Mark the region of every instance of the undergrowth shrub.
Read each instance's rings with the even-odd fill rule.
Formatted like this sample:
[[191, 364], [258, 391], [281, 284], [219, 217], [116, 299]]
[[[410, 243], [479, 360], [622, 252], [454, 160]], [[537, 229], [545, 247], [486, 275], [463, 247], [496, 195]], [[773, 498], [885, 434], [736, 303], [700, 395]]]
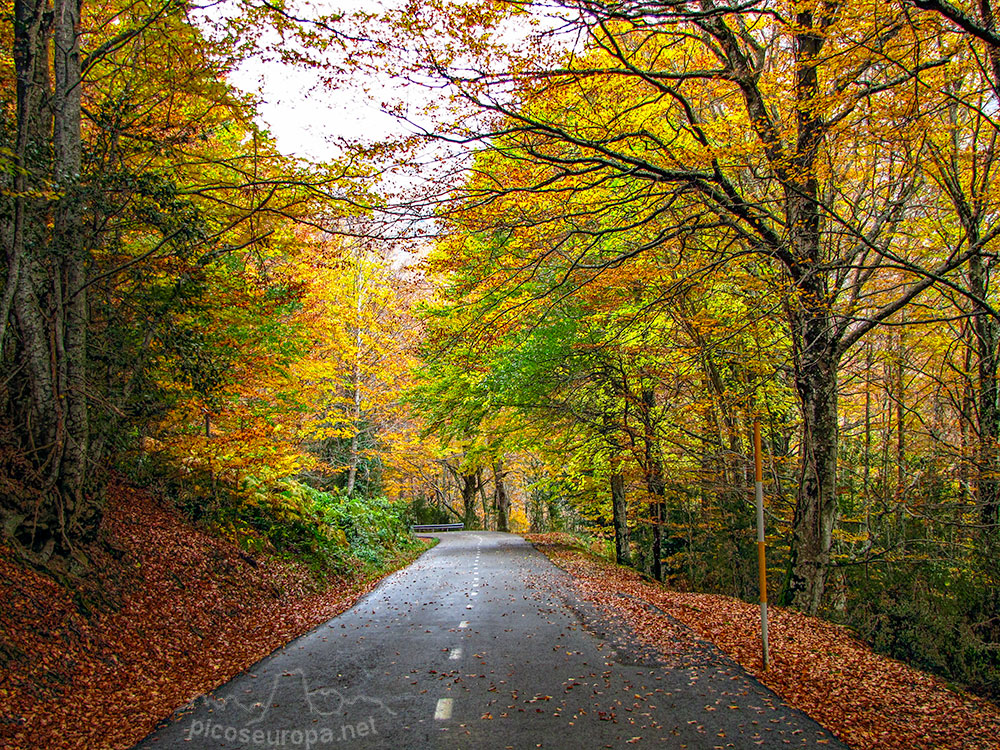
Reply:
[[304, 562], [318, 575], [367, 565], [376, 566], [416, 543], [409, 532], [409, 520], [405, 503], [393, 503], [382, 497], [346, 497], [336, 490], [322, 491], [293, 479], [283, 479], [272, 485], [247, 476], [236, 486], [215, 482], [207, 474], [193, 473], [173, 485], [171, 493], [177, 505], [187, 516], [249, 552], [265, 552]]
[[868, 579], [856, 582], [847, 608], [847, 621], [875, 650], [962, 685], [995, 701], [1000, 700], [1000, 652], [995, 645], [1000, 632], [1000, 617], [997, 606], [998, 594], [981, 576], [968, 571], [931, 564], [917, 563], [878, 571]]

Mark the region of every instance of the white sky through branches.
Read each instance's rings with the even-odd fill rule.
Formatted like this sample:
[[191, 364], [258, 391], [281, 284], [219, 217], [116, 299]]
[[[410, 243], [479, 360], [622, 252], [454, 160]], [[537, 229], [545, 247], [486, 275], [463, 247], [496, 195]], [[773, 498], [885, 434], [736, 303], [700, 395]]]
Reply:
[[[325, 85], [321, 71], [310, 70], [275, 60], [255, 58], [245, 63], [230, 75], [229, 81], [240, 89], [259, 96], [259, 122], [269, 130], [283, 153], [312, 161], [334, 160], [343, 153], [341, 141], [367, 144], [408, 134], [405, 124], [383, 110], [381, 102], [406, 100], [411, 92], [394, 85], [389, 75], [381, 80], [368, 79], [336, 87]], [[349, 12], [380, 12], [402, 4], [404, 0], [332, 0], [334, 1], [297, 4], [295, 12], [304, 17], [313, 17], [335, 11]], [[340, 61], [331, 59], [333, 66]]]
[[[391, 70], [372, 73], [356, 69], [349, 75], [337, 75], [351, 50], [343, 50], [334, 45], [318, 61], [328, 67], [298, 65], [279, 61], [273, 47], [279, 46], [279, 38], [274, 31], [261, 34], [258, 43], [260, 54], [242, 63], [229, 76], [230, 84], [259, 98], [258, 121], [275, 137], [279, 149], [286, 154], [317, 162], [336, 159], [343, 154], [345, 143], [369, 145], [435, 128], [421, 116], [425, 106], [447, 100], [447, 93], [438, 85], [426, 87], [414, 82], [406, 83]], [[333, 24], [338, 31], [349, 34], [356, 29], [349, 16], [355, 13], [382, 14], [400, 10], [408, 0], [294, 0], [287, 5], [289, 13], [299, 18], [314, 19], [341, 12], [346, 18]], [[535, 15], [533, 26], [524, 18], [513, 20], [493, 37], [514, 48], [541, 28], [554, 27], [552, 17], [538, 25], [543, 15]], [[211, 5], [203, 11], [204, 18], [216, 20], [235, 10], [224, 1], [222, 5]], [[310, 49], [306, 54], [316, 60], [319, 53]], [[396, 115], [386, 112], [387, 108], [396, 109]]]

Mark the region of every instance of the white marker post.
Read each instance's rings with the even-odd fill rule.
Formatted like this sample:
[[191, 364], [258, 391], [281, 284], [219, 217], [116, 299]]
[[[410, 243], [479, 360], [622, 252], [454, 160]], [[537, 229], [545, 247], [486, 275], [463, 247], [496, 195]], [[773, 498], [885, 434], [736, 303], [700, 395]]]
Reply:
[[763, 500], [762, 465], [761, 437], [759, 420], [754, 420], [754, 447], [756, 511], [757, 519], [757, 540], [762, 640], [762, 657], [763, 669], [767, 670], [769, 666], [768, 626], [767, 603], [766, 556], [764, 525]]

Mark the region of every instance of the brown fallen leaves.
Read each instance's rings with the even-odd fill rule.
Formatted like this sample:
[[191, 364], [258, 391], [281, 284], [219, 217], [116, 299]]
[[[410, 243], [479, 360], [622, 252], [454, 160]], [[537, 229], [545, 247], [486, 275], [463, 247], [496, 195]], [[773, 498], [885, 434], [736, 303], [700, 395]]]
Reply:
[[[861, 750], [903, 750], [957, 748], [964, 750], [997, 750], [1000, 746], [1000, 709], [988, 701], [953, 691], [941, 680], [873, 651], [844, 628], [785, 608], [769, 607], [771, 666], [766, 673], [761, 668], [759, 606], [725, 596], [676, 592], [642, 579], [638, 574], [560, 543], [558, 535], [528, 535], [529, 540], [558, 565], [573, 575], [579, 594], [614, 614], [622, 617], [648, 642], [669, 658], [693, 646], [695, 637], [711, 642], [794, 707], [805, 712], [852, 747]], [[649, 603], [666, 614], [650, 611]]]
[[[375, 575], [346, 577], [320, 591], [303, 567], [245, 555], [226, 542], [197, 530], [146, 493], [116, 484], [109, 489], [101, 535], [121, 553], [92, 552], [93, 574], [83, 590], [70, 591], [47, 578], [12, 562], [11, 551], [0, 546], [0, 748], [129, 748], [176, 708], [221, 683], [295, 637], [349, 608], [379, 581]], [[90, 606], [95, 612], [89, 618], [79, 613]]]

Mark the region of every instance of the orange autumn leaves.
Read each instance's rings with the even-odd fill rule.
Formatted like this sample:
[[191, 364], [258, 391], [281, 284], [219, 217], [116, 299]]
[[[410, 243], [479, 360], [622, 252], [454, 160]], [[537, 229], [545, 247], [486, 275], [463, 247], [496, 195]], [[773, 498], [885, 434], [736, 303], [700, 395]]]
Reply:
[[269, 482], [307, 470], [334, 473], [346, 471], [344, 462], [331, 462], [318, 447], [328, 441], [347, 442], [364, 431], [362, 459], [373, 459], [389, 451], [396, 442], [409, 445], [413, 442], [397, 400], [407, 378], [409, 354], [416, 328], [407, 317], [407, 296], [413, 294], [414, 283], [361, 241], [335, 240], [298, 232], [293, 245], [267, 259], [258, 273], [259, 285], [248, 284], [229, 289], [216, 308], [202, 314], [202, 328], [214, 349], [228, 351], [227, 365], [212, 389], [200, 391], [184, 381], [168, 384], [179, 394], [175, 406], [157, 425], [151, 444], [184, 465], [234, 483], [249, 475]]

